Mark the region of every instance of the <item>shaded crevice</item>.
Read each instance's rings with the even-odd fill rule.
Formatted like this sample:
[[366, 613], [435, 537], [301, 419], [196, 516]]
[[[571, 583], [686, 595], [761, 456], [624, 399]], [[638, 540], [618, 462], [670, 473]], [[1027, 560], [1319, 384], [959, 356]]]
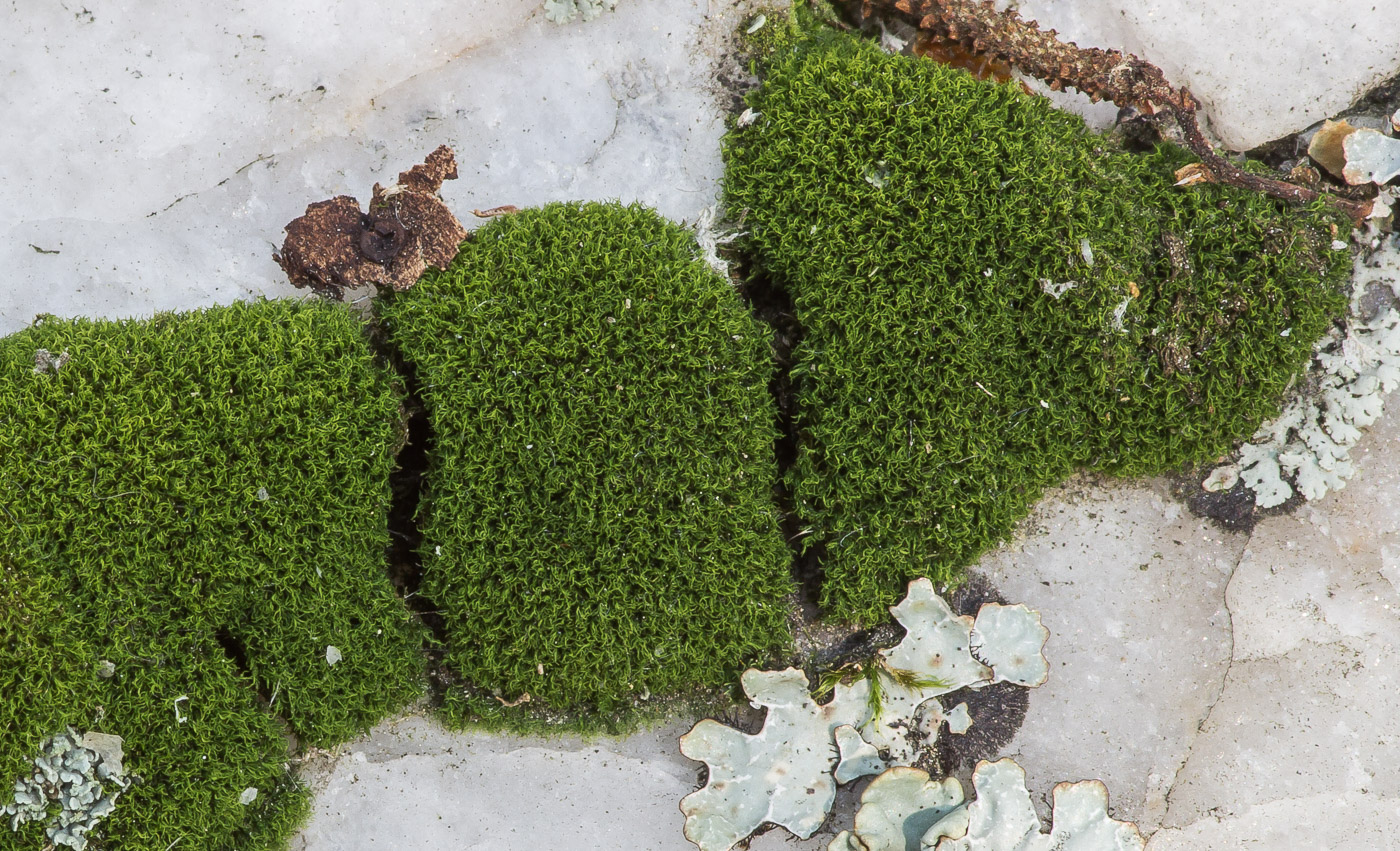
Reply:
[[246, 647], [242, 640], [235, 636], [229, 628], [221, 627], [215, 630], [214, 636], [226, 655], [239, 671], [241, 673], [251, 676]]
[[396, 364], [400, 376], [404, 378], [407, 392], [403, 409], [405, 440], [396, 457], [396, 468], [390, 475], [391, 498], [388, 514], [389, 547], [387, 552], [391, 582], [407, 604], [427, 622], [425, 606], [420, 595], [422, 576], [422, 561], [420, 552], [423, 536], [417, 524], [417, 516], [428, 465], [429, 452], [433, 439], [431, 426], [418, 393], [418, 381], [407, 366]]
[[[397, 453], [395, 468], [389, 477], [390, 501], [388, 512], [389, 545], [385, 554], [390, 582], [405, 605], [425, 627], [429, 635], [422, 648], [427, 658], [430, 693], [435, 700], [440, 698], [450, 676], [447, 672], [443, 660], [447, 639], [445, 622], [437, 606], [422, 595], [423, 565], [422, 555], [423, 535], [417, 520], [424, 493], [435, 437], [421, 392], [422, 386], [413, 364], [407, 362], [389, 339], [387, 331], [381, 324], [372, 324], [371, 346], [385, 362], [389, 370], [402, 381], [404, 395], [402, 403], [403, 442]], [[382, 294], [383, 298], [394, 298], [393, 294]]]
[[800, 440], [800, 427], [797, 397], [799, 388], [792, 374], [793, 354], [803, 335], [791, 294], [776, 280], [740, 259], [733, 264], [738, 268], [738, 291], [755, 318], [771, 329], [771, 347], [775, 371], [768, 388], [775, 405], [777, 435], [772, 446], [779, 473], [772, 494], [779, 511], [781, 532], [791, 551], [791, 575], [798, 588], [798, 596], [803, 620], [810, 622], [817, 618], [821, 589], [823, 544], [804, 541], [804, 526], [797, 510], [790, 475], [797, 462]]
[[228, 627], [224, 626], [214, 630], [214, 636], [226, 656], [233, 664], [239, 675], [246, 678], [253, 687], [260, 704], [274, 716], [286, 735], [292, 735], [290, 722], [283, 714], [277, 711], [273, 701], [275, 695], [262, 678], [256, 676], [250, 663], [246, 643]]

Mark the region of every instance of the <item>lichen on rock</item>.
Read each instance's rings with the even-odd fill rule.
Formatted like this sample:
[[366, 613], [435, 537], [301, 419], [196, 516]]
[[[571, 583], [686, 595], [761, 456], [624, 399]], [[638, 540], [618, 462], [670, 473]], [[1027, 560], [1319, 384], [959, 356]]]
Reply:
[[1369, 262], [1358, 262], [1349, 319], [1345, 329], [1335, 328], [1316, 344], [1315, 368], [1319, 376], [1313, 388], [1292, 398], [1277, 418], [1265, 423], [1239, 451], [1238, 474], [1263, 509], [1280, 505], [1297, 492], [1312, 501], [1331, 491], [1341, 489], [1356, 470], [1349, 453], [1362, 436], [1362, 430], [1381, 416], [1385, 396], [1400, 384], [1400, 310], [1386, 306], [1368, 318], [1361, 303], [1373, 285], [1388, 285], [1393, 295], [1400, 295], [1400, 252], [1391, 249]]
[[[832, 699], [822, 706], [813, 699], [804, 672], [794, 668], [773, 672], [748, 669], [740, 680], [754, 707], [768, 710], [762, 730], [752, 736], [707, 718], [680, 739], [682, 754], [708, 764], [707, 785], [682, 800], [686, 837], [705, 851], [727, 851], [766, 823], [777, 824], [806, 839], [821, 826], [834, 800], [836, 784], [879, 771], [886, 762], [903, 767], [929, 756], [941, 722], [946, 719], [964, 729], [965, 709], [945, 714], [935, 697], [958, 689], [1008, 681], [1036, 685], [1043, 682], [1041, 648], [1047, 636], [1037, 614], [1021, 606], [984, 605], [987, 618], [956, 615], [936, 593], [928, 578], [910, 582], [906, 598], [890, 610], [907, 634], [895, 647], [879, 651], [871, 664], [877, 674], [834, 685]], [[978, 651], [991, 666], [974, 657], [973, 628], [979, 633]], [[879, 682], [880, 700], [871, 700], [874, 682]], [[904, 676], [883, 676], [887, 670]]]
[[853, 830], [839, 833], [826, 851], [1044, 851], [1141, 851], [1146, 844], [1135, 824], [1109, 818], [1107, 788], [1096, 779], [1054, 786], [1051, 831], [1045, 835], [1025, 784], [1025, 772], [1010, 758], [994, 762], [980, 761], [972, 777], [977, 798], [965, 802], [962, 785], [954, 777], [936, 781], [919, 768], [893, 767], [872, 781], [863, 794]]
[[919, 851], [921, 846], [928, 847], [930, 837], [957, 836], [966, 830], [967, 819], [962, 786], [954, 777], [934, 781], [927, 772], [911, 767], [894, 767], [877, 777], [863, 792], [853, 831], [842, 831], [828, 847], [828, 851]]
[[[710, 765], [710, 777], [705, 787], [681, 800], [686, 838], [705, 851], [727, 850], [766, 822], [781, 825], [800, 837], [809, 837], [821, 825], [834, 800], [837, 753], [832, 745], [836, 729], [863, 723], [866, 713], [864, 692], [853, 701], [849, 690], [823, 707], [813, 702], [804, 673], [797, 668], [774, 672], [747, 670], [741, 682], [754, 707], [769, 711], [763, 728], [752, 736], [707, 718], [680, 739], [682, 754]], [[868, 687], [862, 679], [852, 691]]]
[[1024, 770], [1010, 758], [993, 762], [982, 761], [977, 767], [972, 780], [977, 797], [967, 805], [967, 831], [961, 836], [953, 835], [924, 846], [939, 851], [1123, 851], [1142, 851], [1146, 841], [1133, 823], [1111, 819], [1108, 815], [1108, 793], [1102, 782], [1094, 780], [1057, 784], [1052, 791], [1052, 813], [1050, 834], [1043, 834], [1026, 786]]
[[[116, 735], [90, 732], [81, 736], [72, 727], [47, 739], [40, 745], [40, 755], [33, 760], [34, 773], [13, 782], [13, 800], [2, 809], [9, 816], [11, 829], [17, 832], [24, 823], [47, 820], [45, 833], [52, 846], [63, 846], [82, 851], [87, 847], [88, 835], [100, 821], [113, 811], [118, 797], [130, 785], [122, 765], [122, 739]], [[61, 808], [57, 815], [51, 815], [51, 804], [57, 802]]]
[[590, 21], [597, 18], [605, 11], [611, 11], [616, 7], [618, 0], [544, 0], [542, 7], [546, 19], [555, 24], [566, 24], [580, 18], [584, 21]]

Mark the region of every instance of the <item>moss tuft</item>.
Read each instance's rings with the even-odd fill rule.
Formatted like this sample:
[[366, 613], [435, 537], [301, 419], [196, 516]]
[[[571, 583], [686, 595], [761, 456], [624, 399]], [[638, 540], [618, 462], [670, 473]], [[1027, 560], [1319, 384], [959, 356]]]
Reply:
[[1286, 383], [1308, 360], [1310, 347], [1344, 306], [1345, 252], [1332, 252], [1323, 211], [1289, 212], [1260, 197], [1218, 187], [1177, 189], [1172, 174], [1184, 154], [1166, 146], [1147, 156], [1129, 155], [1040, 99], [928, 61], [890, 55], [849, 35], [829, 34], [772, 53], [763, 87], [749, 99], [760, 120], [731, 132], [725, 143], [727, 208], [743, 225], [756, 268], [791, 293], [803, 331], [792, 372], [799, 396], [801, 447], [791, 479], [808, 546], [825, 548], [822, 604], [835, 616], [874, 622], [912, 576], [947, 579], [1010, 529], [1040, 492], [1079, 465], [1135, 475], [1217, 456], [1274, 411]]
[[[384, 571], [388, 477], [401, 439], [398, 395], [388, 374], [374, 363], [358, 321], [343, 307], [265, 302], [122, 323], [44, 318], [33, 327], [0, 341], [0, 718], [0, 783], [22, 773], [44, 739], [68, 725], [122, 736], [127, 774], [139, 777], [101, 826], [102, 846], [140, 851], [190, 843], [215, 848], [280, 848], [307, 810], [308, 794], [287, 773], [288, 733], [309, 745], [341, 742], [403, 705], [420, 691], [422, 635], [397, 598]], [[0, 828], [0, 849], [40, 847], [43, 824], [35, 822], [15, 834]], [[254, 804], [241, 805], [238, 796], [249, 786], [261, 790]], [[327, 666], [326, 645], [340, 647], [344, 661]]]
[[[727, 683], [739, 665], [787, 641], [782, 595], [789, 590], [786, 553], [769, 493], [777, 477], [772, 447], [776, 429], [767, 385], [772, 373], [766, 329], [750, 317], [728, 284], [703, 264], [691, 234], [640, 206], [553, 205], [504, 217], [476, 232], [448, 271], [434, 272], [381, 308], [391, 336], [417, 373], [435, 438], [423, 507], [424, 596], [441, 612], [448, 638], [447, 662], [498, 709], [487, 716], [480, 702], [449, 695], [447, 711], [502, 721], [541, 708], [611, 714], [629, 706], [634, 695]], [[514, 714], [498, 705], [531, 696]]]

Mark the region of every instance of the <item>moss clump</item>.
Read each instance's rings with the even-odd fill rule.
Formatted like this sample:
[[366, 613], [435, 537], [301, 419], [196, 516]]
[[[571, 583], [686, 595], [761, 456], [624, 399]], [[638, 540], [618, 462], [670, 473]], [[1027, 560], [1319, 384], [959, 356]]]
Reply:
[[1078, 466], [1144, 474], [1219, 455], [1276, 409], [1277, 398], [1343, 303], [1344, 252], [1333, 252], [1322, 211], [1289, 212], [1260, 197], [1221, 188], [1181, 190], [1171, 184], [1183, 154], [1166, 146], [1147, 156], [1129, 155], [1013, 85], [993, 85], [931, 62], [889, 55], [858, 39], [830, 34], [774, 53], [750, 106], [763, 117], [726, 139], [726, 204], [742, 220], [756, 269], [791, 292], [804, 333], [791, 370], [799, 392], [801, 447], [791, 478], [800, 517], [813, 529], [804, 544], [826, 548], [822, 602], [833, 615], [875, 621], [911, 576], [946, 578], [1007, 532], [1044, 488]]
[[504, 217], [477, 231], [448, 270], [429, 273], [410, 291], [381, 306], [390, 335], [416, 371], [435, 438], [422, 511], [424, 594], [441, 613], [448, 639], [447, 663], [472, 684], [500, 695], [475, 702], [450, 694], [448, 711], [498, 717], [501, 703], [531, 694], [531, 707], [611, 713], [628, 706], [633, 695], [728, 683], [737, 665], [787, 640], [781, 597], [788, 590], [787, 561], [770, 492], [777, 477], [772, 446], [776, 431], [768, 384], [772, 370], [766, 330], [749, 316], [729, 285], [702, 263], [691, 234], [639, 206], [553, 205]]
[[[125, 323], [46, 319], [0, 342], [0, 712], [0, 783], [25, 772], [43, 739], [68, 726], [123, 736], [127, 774], [140, 777], [100, 827], [104, 848], [165, 849], [183, 835], [210, 849], [279, 848], [307, 810], [308, 797], [286, 770], [288, 731], [306, 744], [335, 744], [412, 699], [420, 687], [422, 638], [384, 574], [388, 477], [401, 436], [398, 396], [387, 373], [373, 362], [358, 322], [343, 308], [267, 301]], [[0, 828], [0, 850], [42, 846], [42, 823], [31, 823], [16, 834]], [[326, 646], [338, 646], [344, 659], [332, 668], [325, 660]], [[239, 796], [248, 786], [260, 789], [255, 802], [241, 806]]]

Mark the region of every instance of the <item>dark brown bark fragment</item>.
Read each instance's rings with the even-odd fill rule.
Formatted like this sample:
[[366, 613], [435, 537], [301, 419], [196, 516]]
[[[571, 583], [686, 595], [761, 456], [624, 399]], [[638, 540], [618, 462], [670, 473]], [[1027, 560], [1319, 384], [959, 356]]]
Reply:
[[304, 215], [290, 222], [285, 229], [287, 234], [281, 253], [274, 256], [294, 286], [311, 288], [341, 300], [344, 290], [374, 283], [402, 291], [412, 286], [429, 266], [445, 268], [456, 255], [460, 243], [467, 238], [467, 232], [437, 194], [444, 180], [457, 178], [455, 158], [449, 147], [441, 146], [422, 163], [399, 175], [399, 181], [386, 189], [375, 183], [368, 213], [362, 213], [355, 197], [341, 196], [309, 205]]

